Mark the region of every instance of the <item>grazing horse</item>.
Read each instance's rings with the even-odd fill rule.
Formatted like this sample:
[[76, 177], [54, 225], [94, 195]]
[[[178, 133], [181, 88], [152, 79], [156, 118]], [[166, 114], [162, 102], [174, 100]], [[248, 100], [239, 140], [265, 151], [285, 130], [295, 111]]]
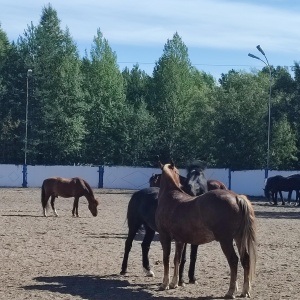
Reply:
[[78, 205], [80, 196], [85, 196], [88, 201], [88, 207], [93, 216], [97, 216], [97, 208], [99, 201], [95, 199], [93, 191], [89, 184], [83, 179], [77, 177], [69, 179], [70, 178], [52, 177], [53, 178], [48, 178], [43, 181], [41, 195], [41, 199], [43, 210], [43, 215], [47, 217], [46, 210], [48, 201], [51, 196], [51, 205], [55, 216], [59, 216], [58, 215], [54, 206], [55, 199], [59, 196], [65, 198], [74, 197], [73, 209], [72, 210], [72, 215], [78, 217]]
[[298, 198], [299, 200], [300, 180], [300, 176], [299, 174], [295, 174], [290, 176], [286, 177], [279, 175], [273, 176], [268, 178], [265, 183], [264, 191], [265, 197], [269, 200], [267, 201], [271, 202], [271, 197], [275, 206], [276, 205], [278, 204], [277, 199], [279, 193], [282, 203], [282, 205], [286, 205], [283, 197], [282, 192], [288, 192], [288, 201], [290, 204], [291, 196], [293, 191], [296, 191], [296, 204]]
[[[244, 282], [241, 297], [250, 297], [250, 284], [255, 275], [256, 257], [256, 240], [255, 217], [254, 211], [250, 201], [244, 195], [240, 195], [228, 190], [214, 190], [193, 198], [187, 194], [180, 188], [179, 175], [178, 171], [173, 162], [170, 164], [161, 165], [162, 172], [160, 189], [158, 197], [158, 205], [155, 218], [163, 251], [164, 277], [160, 289], [176, 288], [178, 284], [179, 265], [181, 261], [182, 254], [185, 243], [199, 245], [211, 242], [215, 240], [219, 242], [230, 267], [230, 282], [229, 289], [224, 298], [232, 299], [237, 288], [237, 277], [238, 257], [234, 249], [233, 241], [235, 241], [240, 257], [241, 263], [244, 269]], [[172, 239], [175, 240], [176, 248], [174, 260], [174, 275], [170, 284], [169, 271], [169, 263]]]

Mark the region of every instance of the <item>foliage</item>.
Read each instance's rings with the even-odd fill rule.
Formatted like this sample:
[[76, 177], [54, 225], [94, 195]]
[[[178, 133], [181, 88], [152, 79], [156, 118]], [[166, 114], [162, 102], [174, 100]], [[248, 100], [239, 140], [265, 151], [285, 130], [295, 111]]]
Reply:
[[[17, 41], [10, 43], [0, 26], [0, 163], [22, 164], [24, 160], [25, 123], [25, 108], [28, 99], [28, 164], [94, 164], [148, 166], [157, 166], [157, 154], [162, 161], [173, 159], [182, 168], [190, 161], [197, 159], [205, 161], [208, 167], [224, 167], [237, 170], [246, 169], [262, 169], [266, 167], [268, 140], [269, 109], [268, 104], [271, 100], [270, 139], [270, 168], [275, 169], [300, 169], [300, 125], [299, 121], [300, 105], [300, 65], [295, 61], [292, 75], [286, 67], [271, 67], [272, 79], [270, 83], [269, 69], [265, 67], [261, 71], [250, 73], [232, 70], [225, 74], [216, 82], [212, 76], [193, 67], [190, 61], [187, 47], [177, 32], [165, 43], [162, 55], [156, 63], [151, 77], [136, 64], [131, 70], [126, 68], [121, 72], [117, 63], [117, 56], [98, 28], [93, 41], [90, 53], [81, 58], [68, 29], [62, 30], [56, 11], [49, 5], [43, 8], [39, 24], [35, 26], [31, 23]], [[32, 69], [32, 76], [27, 75], [28, 69]]]

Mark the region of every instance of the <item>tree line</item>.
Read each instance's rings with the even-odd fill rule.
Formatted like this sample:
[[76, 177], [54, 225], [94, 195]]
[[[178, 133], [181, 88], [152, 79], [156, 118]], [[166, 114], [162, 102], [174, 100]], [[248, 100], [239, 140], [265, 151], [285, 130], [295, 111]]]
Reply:
[[[234, 170], [253, 169], [262, 169], [266, 167], [269, 87], [269, 71], [266, 67], [259, 71], [250, 73], [232, 70], [225, 74], [217, 81], [210, 75], [193, 67], [189, 58], [188, 49], [177, 32], [167, 41], [151, 75], [140, 69], [138, 64], [120, 71], [117, 61], [117, 57], [99, 28], [94, 36], [90, 52], [81, 57], [68, 29], [62, 29], [55, 9], [50, 5], [43, 8], [39, 24], [35, 26], [31, 23], [17, 40], [10, 43], [0, 23], [0, 164], [24, 164], [26, 117], [26, 98], [28, 92], [27, 155], [27, 165], [59, 165], [82, 164], [107, 165], [157, 166], [157, 154], [163, 160], [173, 159], [178, 166], [185, 166], [187, 162], [197, 159], [205, 162], [208, 167], [229, 168]], [[300, 109], [300, 64], [294, 61], [293, 76], [285, 66], [272, 67], [271, 129], [270, 144], [270, 169], [299, 169], [300, 124], [298, 120]], [[27, 74], [28, 68], [33, 71]]]

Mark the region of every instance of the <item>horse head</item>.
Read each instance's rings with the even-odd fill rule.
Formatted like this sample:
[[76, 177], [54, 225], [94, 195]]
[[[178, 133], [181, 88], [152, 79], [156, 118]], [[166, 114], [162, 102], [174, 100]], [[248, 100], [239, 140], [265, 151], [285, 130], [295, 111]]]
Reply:
[[160, 161], [160, 166], [162, 171], [161, 180], [162, 183], [163, 181], [163, 184], [174, 184], [178, 187], [181, 187], [180, 179], [178, 170], [175, 166], [174, 161], [173, 163], [172, 159], [170, 164], [167, 164], [163, 165]]
[[187, 169], [188, 173], [184, 189], [187, 193], [193, 196], [197, 196], [202, 194], [208, 191], [207, 182], [207, 181], [204, 174], [202, 166], [198, 163], [194, 163], [187, 167]]
[[93, 216], [96, 217], [98, 213], [97, 206], [99, 205], [99, 201], [97, 199], [93, 198], [94, 199], [89, 199], [88, 202], [88, 207]]
[[160, 178], [161, 174], [155, 174], [153, 173], [149, 180], [149, 183], [150, 187], [160, 187]]

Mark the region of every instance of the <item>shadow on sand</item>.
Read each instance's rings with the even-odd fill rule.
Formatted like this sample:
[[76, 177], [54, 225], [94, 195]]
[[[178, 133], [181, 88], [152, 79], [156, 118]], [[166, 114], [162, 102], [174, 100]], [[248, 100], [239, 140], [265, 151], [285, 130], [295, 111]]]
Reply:
[[[103, 299], [126, 300], [161, 299], [173, 300], [181, 298], [169, 296], [166, 291], [158, 292], [159, 294], [153, 295], [149, 289], [153, 289], [153, 284], [146, 285], [130, 284], [125, 278], [118, 275], [101, 276], [81, 275], [76, 275], [74, 276], [59, 276], [39, 277], [33, 278], [38, 283], [34, 285], [24, 286], [23, 289], [30, 291], [36, 290], [67, 295], [78, 297], [89, 300], [99, 300]], [[221, 299], [223, 298], [207, 297], [187, 298], [189, 299], [208, 300], [217, 299]], [[180, 299], [187, 299], [185, 296]], [[158, 286], [154, 288], [158, 291]]]

